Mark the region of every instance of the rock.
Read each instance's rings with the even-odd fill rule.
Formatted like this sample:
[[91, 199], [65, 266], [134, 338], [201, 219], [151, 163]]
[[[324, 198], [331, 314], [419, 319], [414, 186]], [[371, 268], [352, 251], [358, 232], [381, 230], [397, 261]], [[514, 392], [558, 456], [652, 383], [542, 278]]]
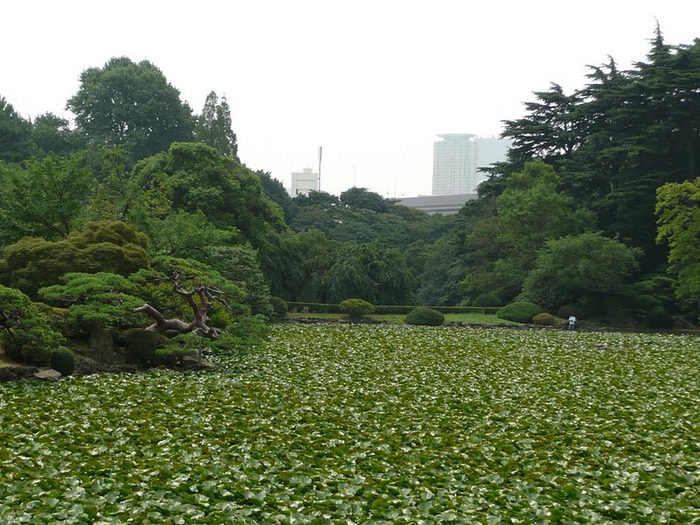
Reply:
[[195, 357], [185, 356], [183, 359], [182, 364], [179, 368], [186, 370], [190, 370], [194, 371], [201, 370], [211, 370], [217, 367], [216, 365], [204, 359], [199, 359]]
[[89, 357], [101, 363], [114, 364], [117, 360], [117, 356], [115, 351], [113, 331], [110, 329], [102, 329], [96, 328], [91, 330], [88, 343], [90, 348], [92, 351]]
[[29, 378], [38, 371], [38, 368], [29, 366], [10, 366], [6, 367], [0, 367], [0, 383], [4, 382], [15, 381], [21, 379]]
[[33, 374], [33, 378], [34, 377], [41, 380], [56, 381], [62, 377], [61, 373], [55, 370], [51, 369], [47, 369], [45, 370], [41, 370]]

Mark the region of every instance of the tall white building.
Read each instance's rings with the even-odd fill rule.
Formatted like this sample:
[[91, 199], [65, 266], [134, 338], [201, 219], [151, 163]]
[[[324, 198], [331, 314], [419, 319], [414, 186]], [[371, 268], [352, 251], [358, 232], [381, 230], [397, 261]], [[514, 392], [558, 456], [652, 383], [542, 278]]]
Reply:
[[504, 161], [511, 141], [498, 138], [482, 138], [472, 134], [442, 134], [437, 136], [443, 140], [434, 142], [432, 195], [455, 195], [474, 194], [479, 183], [486, 179], [485, 174], [479, 172], [478, 168], [488, 166], [495, 162]]
[[314, 173], [311, 168], [304, 168], [303, 172], [292, 173], [291, 197], [295, 197], [301, 194], [307, 194], [311, 191], [319, 191], [319, 177], [318, 173]]

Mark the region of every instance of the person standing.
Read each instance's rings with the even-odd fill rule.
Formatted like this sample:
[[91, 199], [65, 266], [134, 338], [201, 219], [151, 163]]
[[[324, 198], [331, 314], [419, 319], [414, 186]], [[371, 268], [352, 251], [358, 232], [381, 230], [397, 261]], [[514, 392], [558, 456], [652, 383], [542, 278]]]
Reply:
[[568, 319], [568, 329], [569, 331], [573, 331], [575, 329], [575, 325], [577, 321], [576, 317], [572, 314]]

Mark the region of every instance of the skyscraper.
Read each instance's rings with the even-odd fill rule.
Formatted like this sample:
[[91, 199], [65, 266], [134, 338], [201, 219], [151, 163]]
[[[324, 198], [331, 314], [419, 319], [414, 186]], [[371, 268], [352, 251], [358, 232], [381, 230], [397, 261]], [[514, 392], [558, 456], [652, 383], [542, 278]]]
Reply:
[[486, 176], [477, 170], [481, 167], [487, 167], [493, 163], [506, 160], [506, 155], [511, 142], [507, 140], [498, 138], [481, 138], [471, 134], [442, 134], [437, 136], [444, 140], [434, 142], [432, 195], [451, 195], [474, 194], [479, 183], [485, 180]]

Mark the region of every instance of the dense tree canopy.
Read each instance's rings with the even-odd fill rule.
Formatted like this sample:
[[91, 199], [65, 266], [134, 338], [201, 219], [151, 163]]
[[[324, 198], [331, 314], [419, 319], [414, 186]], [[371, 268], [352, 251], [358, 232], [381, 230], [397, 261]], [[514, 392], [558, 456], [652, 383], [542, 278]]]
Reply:
[[543, 249], [539, 251], [533, 269], [527, 277], [524, 283], [522, 298], [548, 308], [556, 309], [568, 303], [575, 303], [585, 296], [598, 297], [621, 292], [628, 277], [637, 265], [635, 257], [640, 253], [615, 240], [607, 238], [598, 233], [588, 232], [580, 235], [564, 237], [548, 241]]
[[78, 130], [91, 144], [104, 145], [123, 145], [135, 161], [167, 150], [172, 142], [192, 140], [194, 128], [194, 117], [188, 104], [180, 99], [180, 92], [169, 83], [161, 71], [147, 60], [136, 63], [125, 57], [111, 58], [102, 68], [92, 67], [82, 72], [80, 90], [67, 102], [67, 108], [74, 113]]
[[658, 240], [667, 242], [669, 247], [669, 257], [670, 271], [677, 279], [676, 295], [692, 309], [700, 308], [700, 177], [692, 181], [663, 185], [658, 191], [657, 211], [659, 223]]
[[33, 146], [31, 140], [31, 132], [32, 128], [31, 123], [24, 119], [16, 112], [14, 108], [4, 97], [0, 96], [0, 161], [17, 162], [29, 158], [33, 152]]

